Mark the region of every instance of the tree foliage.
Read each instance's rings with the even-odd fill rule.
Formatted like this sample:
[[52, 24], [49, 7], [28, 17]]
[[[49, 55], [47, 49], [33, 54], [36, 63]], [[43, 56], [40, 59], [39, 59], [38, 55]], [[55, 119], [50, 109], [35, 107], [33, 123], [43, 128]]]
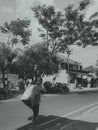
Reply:
[[26, 79], [31, 78], [35, 83], [35, 81], [37, 77], [42, 75], [45, 74], [50, 74], [58, 71], [58, 67], [57, 64], [58, 62], [56, 57], [52, 55], [50, 54], [52, 53], [47, 52], [47, 51], [46, 47], [42, 44], [38, 44], [34, 45], [26, 50], [23, 55], [20, 56], [17, 63], [18, 63], [19, 69], [19, 73], [20, 77]]
[[22, 20], [18, 18], [19, 19], [14, 20], [9, 23], [5, 22], [3, 26], [0, 26], [0, 30], [1, 32], [5, 37], [5, 41], [2, 43], [0, 43], [0, 68], [2, 76], [3, 81], [3, 85], [5, 88], [5, 74], [10, 72], [14, 72], [12, 71], [16, 69], [14, 68], [18, 68], [16, 67], [15, 66], [12, 62], [15, 57], [16, 57], [17, 53], [13, 50], [13, 46], [18, 43], [22, 43], [24, 45], [29, 43], [29, 38], [31, 34], [30, 30], [28, 29], [30, 24], [30, 21], [28, 20]]
[[[69, 49], [67, 48], [72, 45], [77, 45], [85, 47], [88, 45], [98, 45], [98, 33], [96, 29], [98, 26], [98, 20], [90, 19], [97, 15], [97, 13], [94, 14], [96, 15], [92, 15], [88, 20], [85, 19], [85, 15], [83, 12], [84, 9], [89, 5], [90, 1], [88, 0], [84, 0], [80, 2], [78, 7], [75, 8], [74, 5], [70, 5], [67, 7], [65, 9], [63, 13], [59, 11], [55, 11], [55, 8], [52, 6], [45, 6], [47, 5], [40, 6], [33, 8], [32, 9], [34, 13], [36, 18], [45, 31], [45, 33], [43, 33], [41, 32], [41, 35], [44, 39], [48, 45], [48, 47], [51, 51], [52, 53], [63, 52], [64, 52]], [[42, 31], [40, 29], [38, 30]]]
[[82, 10], [86, 9], [86, 7], [90, 4], [90, 0], [83, 0], [79, 2], [80, 4], [79, 5], [79, 9]]
[[30, 30], [28, 29], [30, 24], [30, 21], [28, 20], [22, 20], [18, 18], [18, 19], [15, 20], [10, 22], [10, 23], [5, 22], [3, 26], [0, 26], [0, 29], [3, 34], [7, 36], [7, 44], [11, 46], [12, 48], [13, 46], [14, 45], [20, 42], [24, 45], [29, 43], [29, 37], [31, 34]]
[[13, 60], [16, 56], [16, 53], [11, 50], [9, 46], [4, 44], [5, 43], [0, 43], [0, 69], [2, 76], [4, 88], [5, 86], [5, 74], [8, 73], [9, 69], [11, 66]]
[[42, 25], [43, 29], [44, 27], [45, 32], [43, 33], [41, 33], [41, 37], [43, 37], [44, 41], [45, 42], [47, 43], [47, 47], [52, 49], [52, 53], [56, 53], [57, 51], [61, 51], [61, 48], [65, 47], [61, 45], [63, 44], [59, 44], [61, 43], [62, 31], [62, 25], [64, 21], [64, 20], [60, 11], [56, 12], [53, 6], [49, 6], [43, 5], [44, 6], [39, 6], [31, 9], [35, 12], [35, 17], [37, 18], [40, 25]]

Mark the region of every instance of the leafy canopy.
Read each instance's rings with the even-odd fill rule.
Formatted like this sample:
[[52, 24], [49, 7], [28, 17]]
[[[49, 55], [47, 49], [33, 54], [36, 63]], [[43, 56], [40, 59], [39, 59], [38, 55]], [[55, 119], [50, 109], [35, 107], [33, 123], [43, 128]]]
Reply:
[[43, 28], [44, 31], [43, 32], [42, 29], [39, 29], [40, 33], [41, 31], [41, 35], [39, 35], [43, 38], [43, 42], [46, 42], [48, 49], [54, 54], [58, 52], [66, 52], [64, 51], [68, 50], [69, 46], [73, 45], [77, 45], [85, 47], [88, 45], [98, 45], [98, 33], [96, 29], [98, 26], [98, 20], [93, 19], [98, 13], [93, 14], [88, 20], [85, 19], [85, 15], [83, 12], [84, 9], [89, 5], [90, 1], [88, 0], [84, 0], [80, 2], [78, 7], [75, 8], [74, 5], [70, 5], [64, 9], [64, 12], [59, 11], [55, 11], [55, 8], [52, 6], [48, 6], [44, 5], [42, 6], [38, 6], [34, 8], [32, 8], [33, 13], [34, 11], [35, 16], [39, 23]]
[[0, 26], [1, 33], [2, 33], [7, 36], [7, 44], [11, 46], [12, 47], [14, 46], [12, 45], [18, 44], [16, 43], [20, 42], [24, 45], [29, 43], [29, 38], [31, 34], [31, 31], [27, 28], [29, 28], [30, 22], [29, 20], [22, 20], [18, 18], [18, 19], [15, 20], [10, 22], [10, 23], [5, 22], [3, 26]]

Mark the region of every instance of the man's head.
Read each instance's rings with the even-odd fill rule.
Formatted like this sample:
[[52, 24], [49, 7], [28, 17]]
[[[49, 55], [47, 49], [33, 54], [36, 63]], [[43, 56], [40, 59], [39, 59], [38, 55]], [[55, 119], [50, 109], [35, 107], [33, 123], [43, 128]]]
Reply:
[[38, 77], [36, 81], [36, 84], [42, 84], [42, 78], [40, 77]]

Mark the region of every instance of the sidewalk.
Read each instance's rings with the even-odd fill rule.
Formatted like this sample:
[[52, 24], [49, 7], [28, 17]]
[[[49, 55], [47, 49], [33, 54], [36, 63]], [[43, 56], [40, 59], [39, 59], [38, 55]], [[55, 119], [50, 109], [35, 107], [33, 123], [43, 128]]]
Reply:
[[98, 91], [98, 87], [94, 88], [86, 88], [82, 87], [80, 88], [74, 88], [69, 91], [72, 93], [97, 93]]
[[[84, 94], [89, 93], [98, 93], [98, 87], [96, 88], [85, 88], [81, 87], [83, 88], [75, 88], [70, 90], [69, 94], [74, 93]], [[49, 96], [47, 97], [62, 95], [58, 93], [59, 94], [42, 94], [42, 97]], [[21, 94], [16, 97], [13, 98], [15, 99], [21, 99], [22, 94]], [[67, 92], [67, 94], [68, 94], [68, 93]]]
[[[69, 94], [77, 93], [80, 94], [93, 93], [98, 93], [98, 87], [94, 88], [86, 88], [82, 87], [80, 88], [74, 88], [70, 89]], [[16, 96], [8, 99], [2, 100], [0, 100], [0, 102], [3, 101], [16, 100], [22, 99], [21, 98], [22, 94], [20, 94]], [[52, 96], [56, 96], [60, 94], [59, 93], [57, 94], [45, 94], [41, 95], [44, 97], [45, 96], [50, 96], [48, 97]], [[67, 94], [68, 94], [68, 93], [67, 92]]]

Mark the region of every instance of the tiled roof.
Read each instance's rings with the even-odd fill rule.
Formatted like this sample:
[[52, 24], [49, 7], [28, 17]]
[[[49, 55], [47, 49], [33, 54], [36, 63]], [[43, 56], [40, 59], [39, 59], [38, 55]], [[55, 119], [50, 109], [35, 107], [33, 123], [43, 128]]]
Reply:
[[69, 57], [69, 59], [63, 54], [62, 53], [58, 53], [55, 55], [59, 58], [58, 59], [65, 63], [68, 63], [68, 60], [69, 60], [69, 63], [74, 65], [81, 65], [81, 63], [75, 61], [70, 59]]

